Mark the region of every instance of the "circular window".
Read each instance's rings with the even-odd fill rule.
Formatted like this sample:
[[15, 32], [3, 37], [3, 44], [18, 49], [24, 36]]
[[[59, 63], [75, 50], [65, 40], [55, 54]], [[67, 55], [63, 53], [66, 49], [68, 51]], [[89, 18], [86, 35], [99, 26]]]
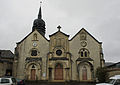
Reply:
[[31, 55], [32, 56], [37, 56], [37, 50], [32, 50]]
[[88, 44], [84, 41], [82, 41], [81, 44], [82, 47], [84, 47]]
[[61, 50], [57, 50], [56, 53], [59, 57], [62, 53], [62, 51]]

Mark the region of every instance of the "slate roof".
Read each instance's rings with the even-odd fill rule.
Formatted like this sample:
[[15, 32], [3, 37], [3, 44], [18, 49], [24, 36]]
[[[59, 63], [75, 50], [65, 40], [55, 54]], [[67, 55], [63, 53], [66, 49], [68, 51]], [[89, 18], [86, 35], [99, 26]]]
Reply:
[[8, 60], [0, 60], [0, 64], [1, 63], [7, 62], [9, 64], [13, 64], [13, 62]]
[[0, 57], [3, 58], [14, 58], [14, 54], [9, 50], [0, 50]]
[[116, 62], [118, 63], [114, 63], [106, 67], [111, 68], [120, 68], [120, 62]]
[[105, 65], [106, 67], [114, 64], [113, 62], [105, 62]]

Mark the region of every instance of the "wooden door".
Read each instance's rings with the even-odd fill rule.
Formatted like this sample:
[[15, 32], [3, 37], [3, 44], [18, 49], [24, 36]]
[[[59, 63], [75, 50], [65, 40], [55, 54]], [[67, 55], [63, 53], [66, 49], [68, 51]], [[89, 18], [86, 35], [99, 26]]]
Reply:
[[60, 64], [58, 64], [57, 66], [56, 64], [54, 76], [55, 80], [63, 80], [63, 66]]
[[31, 69], [31, 80], [35, 80], [35, 76], [36, 70], [35, 69]]
[[82, 76], [83, 80], [87, 80], [87, 68], [84, 66], [82, 70]]

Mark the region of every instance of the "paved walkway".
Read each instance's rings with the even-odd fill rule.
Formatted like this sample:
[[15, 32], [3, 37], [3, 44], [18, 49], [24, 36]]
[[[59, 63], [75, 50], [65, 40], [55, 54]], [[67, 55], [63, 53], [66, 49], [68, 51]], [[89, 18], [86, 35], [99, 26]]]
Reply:
[[74, 82], [61, 82], [63, 83], [59, 82], [61, 83], [55, 82], [56, 83], [50, 82], [27, 82], [26, 85], [95, 85], [95, 83], [86, 83]]

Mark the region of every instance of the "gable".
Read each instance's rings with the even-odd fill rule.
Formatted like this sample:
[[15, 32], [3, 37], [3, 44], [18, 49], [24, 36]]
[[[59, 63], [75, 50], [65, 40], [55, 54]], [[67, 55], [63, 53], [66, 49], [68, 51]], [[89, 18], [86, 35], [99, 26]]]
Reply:
[[88, 34], [92, 39], [96, 41], [97, 43], [102, 44], [102, 42], [100, 42], [95, 38], [86, 30], [83, 28], [82, 28], [78, 33], [69, 40], [72, 41], [75, 37], [81, 35], [79, 34], [85, 33], [87, 37]]
[[40, 35], [47, 41], [49, 41], [46, 37], [42, 36], [37, 30], [35, 30], [31, 32], [24, 38], [19, 42], [15, 43], [18, 44], [22, 43], [24, 40], [25, 40], [31, 35], [35, 33], [35, 32]]
[[58, 31], [53, 34], [48, 36], [50, 37], [58, 35], [62, 35], [68, 37], [70, 36], [60, 31]]

